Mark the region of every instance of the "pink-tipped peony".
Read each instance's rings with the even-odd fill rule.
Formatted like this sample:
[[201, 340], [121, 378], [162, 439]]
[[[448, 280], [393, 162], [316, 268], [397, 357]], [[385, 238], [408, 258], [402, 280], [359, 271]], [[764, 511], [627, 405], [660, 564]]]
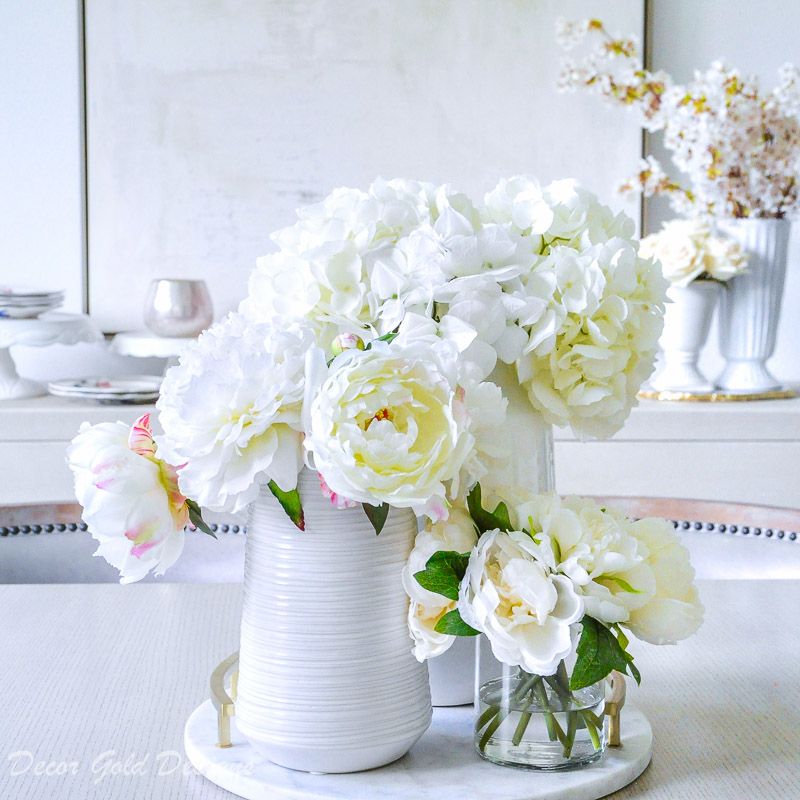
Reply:
[[183, 547], [184, 529], [190, 519], [186, 499], [178, 489], [177, 469], [157, 458], [147, 414], [139, 418], [130, 429], [122, 422], [91, 425], [85, 422], [67, 450], [67, 461], [74, 474], [76, 495], [84, 510], [83, 518], [99, 546], [96, 552], [120, 571], [120, 582], [124, 584], [140, 580], [152, 570], [159, 576], [178, 559]]

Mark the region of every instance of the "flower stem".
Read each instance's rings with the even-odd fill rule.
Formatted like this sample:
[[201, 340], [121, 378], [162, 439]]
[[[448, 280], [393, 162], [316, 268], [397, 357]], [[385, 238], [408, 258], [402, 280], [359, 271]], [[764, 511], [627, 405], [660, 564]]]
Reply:
[[547, 692], [541, 679], [534, 686], [536, 697], [542, 710], [550, 741], [560, 741], [563, 745], [565, 742], [565, 735], [554, 714], [547, 697]]
[[[600, 738], [598, 733], [598, 729], [590, 716], [585, 710], [582, 710], [577, 713], [579, 713], [585, 724], [595, 750], [599, 750], [601, 746]], [[595, 717], [592, 713], [591, 717]]]
[[567, 738], [567, 743], [563, 747], [563, 754], [564, 758], [569, 758], [573, 747], [578, 726], [578, 712], [571, 710], [568, 713], [567, 723], [568, 722], [566, 738]]
[[517, 725], [516, 729], [512, 738], [512, 744], [517, 747], [520, 744], [530, 721], [532, 713], [525, 710], [532, 704], [534, 697], [532, 688], [529, 695], [522, 705], [520, 718]]
[[483, 733], [479, 742], [479, 749], [484, 750], [489, 741], [505, 719], [508, 714], [508, 709], [502, 709], [498, 707], [496, 716], [487, 726]]

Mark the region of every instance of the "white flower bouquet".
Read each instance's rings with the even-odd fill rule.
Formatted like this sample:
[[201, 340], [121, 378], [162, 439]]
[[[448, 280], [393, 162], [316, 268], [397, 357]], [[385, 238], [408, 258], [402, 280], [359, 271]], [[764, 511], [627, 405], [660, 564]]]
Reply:
[[[483, 507], [479, 484], [471, 491], [465, 508], [453, 511], [448, 522], [431, 523], [419, 535], [404, 573], [404, 585], [410, 598], [409, 623], [419, 661], [444, 653], [458, 636], [485, 634], [498, 661], [517, 670], [512, 683], [502, 682], [506, 694], [500, 702], [483, 701], [476, 722], [476, 744], [482, 754], [505, 721], [511, 722], [508, 746], [518, 747], [525, 737], [535, 704], [545, 720], [550, 740], [560, 745], [564, 759], [569, 759], [579, 730], [585, 731], [594, 750], [601, 750], [602, 723], [579, 695], [615, 670], [641, 678], [629, 652], [626, 632], [653, 644], [669, 644], [688, 637], [700, 627], [703, 615], [688, 554], [669, 523], [660, 519], [629, 520], [620, 512], [580, 498], [543, 494], [528, 498], [518, 492], [511, 502], [498, 502], [493, 512]], [[567, 659], [575, 659], [570, 675]]]
[[665, 278], [674, 286], [685, 287], [695, 280], [711, 280], [724, 283], [746, 270], [748, 257], [738, 242], [728, 238], [713, 235], [710, 227], [700, 219], [676, 219], [664, 223], [661, 230], [642, 239], [640, 246], [640, 255], [647, 257], [652, 257], [660, 263]]
[[583, 436], [609, 436], [625, 422], [641, 383], [650, 375], [663, 322], [665, 282], [653, 260], [640, 257], [631, 219], [613, 212], [572, 181], [559, 181], [543, 188], [531, 177], [502, 180], [480, 207], [452, 188], [404, 180], [377, 181], [366, 191], [339, 188], [321, 203], [299, 210], [297, 223], [272, 235], [279, 250], [259, 260], [241, 308], [203, 333], [166, 375], [157, 406], [162, 434], [152, 438], [145, 418], [131, 446], [123, 425], [84, 428], [67, 454], [89, 529], [125, 580], [139, 580], [151, 567], [162, 573], [181, 551], [185, 520], [203, 527], [200, 507], [233, 513], [245, 508], [266, 484], [299, 528], [304, 524], [296, 477], [305, 463], [320, 474], [320, 490], [339, 508], [361, 504], [378, 532], [390, 507], [408, 508], [435, 521], [443, 520], [487, 471], [487, 459], [500, 457], [491, 433], [503, 425], [506, 402], [499, 387], [489, 379], [497, 361], [515, 365], [534, 412]]
[[667, 176], [658, 161], [650, 155], [643, 162], [638, 173], [621, 186], [622, 191], [668, 196], [679, 214], [707, 215], [719, 218], [787, 218], [796, 214], [800, 205], [797, 180], [800, 175], [800, 72], [790, 63], [780, 68], [778, 84], [770, 93], [762, 93], [755, 78], [744, 75], [720, 62], [714, 62], [705, 73], [697, 72], [687, 85], [677, 85], [667, 73], [645, 70], [634, 39], [611, 36], [599, 20], [593, 19], [570, 24], [563, 19], [558, 21], [557, 38], [567, 50], [579, 45], [590, 35], [598, 44], [581, 64], [566, 61], [559, 85], [564, 90], [587, 89], [633, 110], [648, 131], [665, 130], [664, 142], [676, 167], [690, 178], [691, 190]]

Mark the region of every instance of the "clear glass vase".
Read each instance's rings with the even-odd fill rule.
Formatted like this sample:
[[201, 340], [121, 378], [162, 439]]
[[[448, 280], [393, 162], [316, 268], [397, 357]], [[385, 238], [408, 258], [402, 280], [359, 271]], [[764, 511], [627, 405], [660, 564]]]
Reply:
[[[494, 677], [481, 681], [477, 687], [475, 707], [475, 746], [480, 756], [496, 764], [546, 771], [570, 770], [590, 764], [601, 758], [605, 748], [603, 717], [605, 704], [605, 680], [578, 691], [570, 691], [567, 663], [561, 662], [556, 673], [549, 676], [540, 676], [493, 661], [497, 664]], [[487, 671], [479, 665], [478, 675]]]

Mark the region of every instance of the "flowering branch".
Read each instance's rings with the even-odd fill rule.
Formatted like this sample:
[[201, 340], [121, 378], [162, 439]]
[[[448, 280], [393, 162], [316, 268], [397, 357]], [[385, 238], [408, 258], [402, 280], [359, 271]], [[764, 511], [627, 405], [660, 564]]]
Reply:
[[569, 23], [562, 19], [557, 24], [557, 40], [568, 51], [592, 37], [597, 45], [580, 65], [566, 60], [558, 85], [563, 92], [587, 89], [634, 111], [648, 132], [665, 130], [665, 147], [671, 151], [674, 164], [688, 175], [694, 189], [690, 191], [666, 175], [654, 157], [645, 158], [637, 174], [626, 180], [619, 189], [624, 192], [641, 192], [646, 196], [667, 195], [678, 213], [740, 218], [749, 217], [783, 218], [797, 212], [800, 202], [796, 178], [800, 172], [800, 72], [788, 63], [778, 71], [778, 85], [770, 92], [761, 94], [756, 77], [746, 77], [717, 60], [703, 73], [697, 71], [687, 85], [677, 85], [667, 73], [645, 69], [633, 38], [613, 37], [598, 19]]

